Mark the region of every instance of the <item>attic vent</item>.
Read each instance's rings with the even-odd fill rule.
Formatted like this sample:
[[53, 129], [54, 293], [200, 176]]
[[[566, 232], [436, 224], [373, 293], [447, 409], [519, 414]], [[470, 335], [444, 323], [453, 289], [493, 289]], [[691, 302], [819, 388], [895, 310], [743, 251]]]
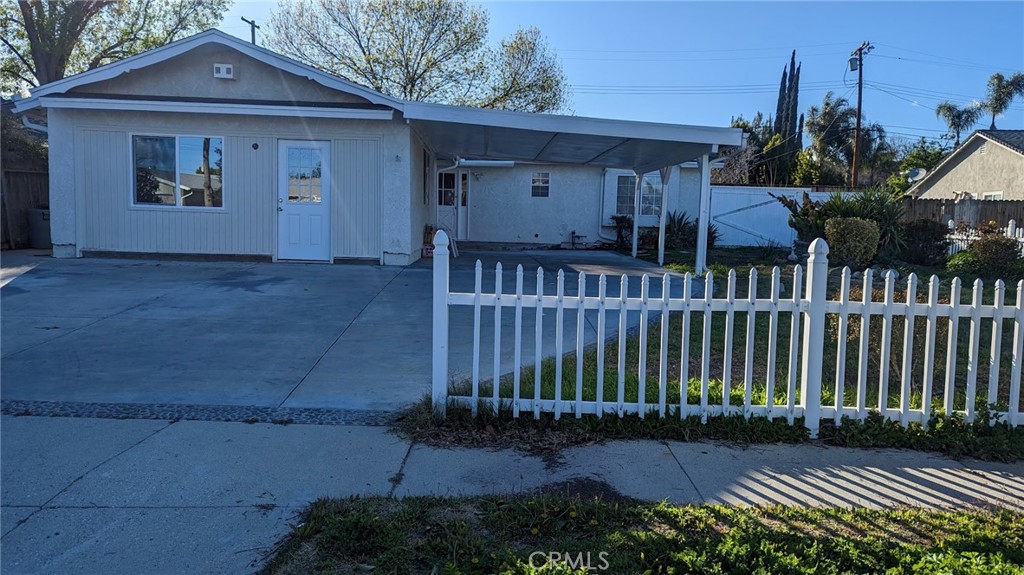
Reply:
[[979, 148], [979, 155], [983, 155], [987, 153], [987, 142], [982, 142]]
[[231, 64], [215, 63], [213, 69], [213, 76], [216, 78], [233, 79], [233, 65]]

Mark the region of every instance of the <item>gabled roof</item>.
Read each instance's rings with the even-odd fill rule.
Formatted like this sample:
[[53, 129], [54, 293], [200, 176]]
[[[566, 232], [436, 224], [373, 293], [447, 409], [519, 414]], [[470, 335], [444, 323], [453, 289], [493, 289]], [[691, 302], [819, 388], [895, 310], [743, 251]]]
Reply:
[[39, 98], [64, 93], [76, 87], [114, 78], [122, 74], [166, 60], [207, 44], [222, 44], [266, 64], [318, 83], [329, 88], [357, 95], [375, 104], [385, 105], [400, 110], [403, 102], [360, 85], [340, 78], [218, 30], [211, 29], [139, 54], [35, 88], [30, 97], [15, 101], [15, 110], [19, 112], [39, 106]]
[[[279, 115], [288, 107], [292, 115], [304, 115], [391, 120], [397, 110], [435, 153], [452, 156], [590, 165], [633, 169], [643, 173], [689, 161], [706, 154], [713, 158], [721, 152], [745, 147], [746, 137], [741, 129], [655, 123], [505, 111], [403, 101], [335, 76], [217, 30], [209, 30], [135, 56], [35, 88], [31, 97], [16, 101], [15, 110], [20, 112], [41, 106], [102, 109]], [[273, 67], [309, 79], [329, 88], [361, 97], [384, 110], [343, 109], [286, 106], [279, 103], [272, 104], [191, 102], [166, 97], [153, 102], [145, 98], [113, 97], [89, 98], [87, 94], [68, 92], [73, 88], [106, 80], [167, 60], [207, 44], [221, 44]]]
[[966, 155], [971, 143], [979, 138], [994, 142], [1024, 157], [1024, 130], [977, 130], [968, 137], [960, 147], [950, 153], [923, 178], [912, 185], [904, 195], [917, 197], [919, 188], [927, 182], [931, 182], [948, 165], [953, 165]]
[[1024, 130], [982, 130], [977, 133], [987, 139], [1000, 144], [1019, 154], [1024, 155]]

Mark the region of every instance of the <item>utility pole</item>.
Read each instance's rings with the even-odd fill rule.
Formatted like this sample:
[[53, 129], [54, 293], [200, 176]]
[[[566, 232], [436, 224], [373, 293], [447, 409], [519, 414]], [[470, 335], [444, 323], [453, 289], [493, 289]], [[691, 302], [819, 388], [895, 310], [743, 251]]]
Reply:
[[255, 20], [249, 21], [245, 17], [241, 17], [241, 20], [248, 24], [251, 29], [251, 43], [255, 45], [256, 43], [256, 30], [261, 27], [257, 25]]
[[856, 188], [858, 184], [858, 172], [859, 150], [861, 127], [862, 105], [863, 77], [863, 55], [871, 51], [873, 47], [868, 41], [864, 41], [861, 45], [851, 53], [851, 57], [849, 61], [851, 71], [855, 69], [858, 73], [857, 116], [856, 114], [855, 135], [853, 145], [853, 157], [851, 171], [851, 187]]

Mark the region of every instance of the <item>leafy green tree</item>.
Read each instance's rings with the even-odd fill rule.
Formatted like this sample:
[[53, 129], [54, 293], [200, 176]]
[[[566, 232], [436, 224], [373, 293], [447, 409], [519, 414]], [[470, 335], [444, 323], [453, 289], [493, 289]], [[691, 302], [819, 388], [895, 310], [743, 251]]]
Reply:
[[886, 186], [895, 193], [904, 194], [912, 183], [908, 181], [907, 176], [911, 170], [922, 168], [930, 171], [938, 165], [949, 152], [938, 143], [921, 138], [913, 147], [906, 152], [900, 160], [896, 169], [889, 177], [886, 182]]
[[20, 0], [16, 2], [5, 0], [0, 6], [0, 33], [3, 45], [0, 64], [3, 73], [2, 90], [12, 91], [23, 85], [34, 86], [49, 83], [165, 44], [217, 25], [231, 4], [231, 0]]
[[1024, 97], [1024, 72], [1017, 72], [1007, 79], [1000, 73], [993, 74], [988, 81], [988, 94], [983, 106], [985, 110], [991, 114], [991, 122], [990, 129], [995, 130], [996, 126], [995, 121], [996, 117], [1003, 114], [1010, 105], [1015, 97]]
[[560, 111], [567, 105], [567, 83], [557, 58], [536, 28], [519, 30], [495, 48], [487, 47], [488, 16], [485, 9], [462, 0], [282, 0], [272, 14], [269, 46], [280, 52], [319, 68], [392, 96], [409, 100], [538, 112]]
[[830, 160], [836, 163], [843, 163], [850, 155], [851, 143], [854, 131], [856, 119], [856, 109], [850, 106], [847, 99], [835, 96], [830, 90], [825, 96], [821, 106], [812, 106], [808, 109], [806, 122], [804, 126], [805, 130], [812, 140], [811, 146], [822, 160]]
[[984, 109], [981, 105], [974, 104], [962, 107], [959, 107], [947, 101], [940, 104], [936, 107], [936, 116], [942, 119], [946, 122], [949, 134], [954, 140], [954, 149], [958, 148], [961, 142], [960, 140], [962, 132], [970, 130], [980, 119]]

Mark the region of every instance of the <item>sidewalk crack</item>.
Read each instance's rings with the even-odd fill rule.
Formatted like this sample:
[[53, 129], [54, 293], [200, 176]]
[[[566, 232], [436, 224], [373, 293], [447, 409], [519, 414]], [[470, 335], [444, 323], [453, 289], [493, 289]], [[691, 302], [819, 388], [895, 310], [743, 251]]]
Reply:
[[700, 498], [702, 504], [707, 502], [705, 497], [691, 477], [668, 443], [665, 441], [660, 442], [668, 449], [673, 458], [690, 483], [693, 488]]
[[147, 435], [138, 441], [90, 468], [74, 479], [70, 483], [55, 494], [38, 507], [38, 509], [23, 519], [19, 521], [17, 525], [2, 535], [1, 539], [5, 538], [36, 514], [43, 509], [48, 507], [51, 502], [71, 488], [78, 482], [97, 469], [109, 462], [117, 458], [163, 431], [175, 423], [174, 421], [170, 421], [165, 425]]
[[398, 472], [387, 480], [393, 485], [389, 491], [388, 498], [393, 497], [396, 490], [404, 478], [404, 469], [416, 441], [410, 441], [409, 446], [401, 462]]

